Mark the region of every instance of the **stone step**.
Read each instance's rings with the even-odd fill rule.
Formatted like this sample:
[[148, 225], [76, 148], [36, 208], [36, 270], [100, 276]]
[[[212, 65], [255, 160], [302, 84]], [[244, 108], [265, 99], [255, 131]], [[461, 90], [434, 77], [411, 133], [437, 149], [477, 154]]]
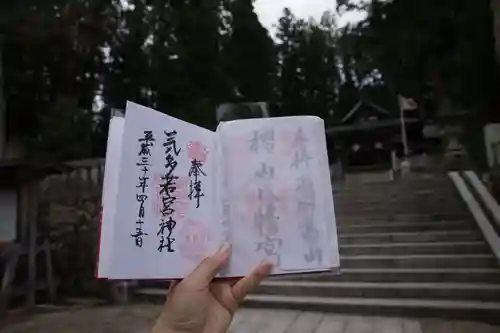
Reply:
[[308, 273], [283, 276], [276, 276], [272, 278], [273, 280], [312, 281], [330, 281], [361, 282], [384, 282], [388, 283], [399, 282], [455, 282], [460, 283], [465, 282], [498, 283], [500, 280], [500, 268], [341, 268], [339, 273], [326, 272], [322, 273]]
[[446, 186], [445, 188], [410, 189], [406, 188], [394, 188], [390, 187], [367, 190], [363, 188], [355, 190], [348, 190], [341, 188], [334, 188], [332, 192], [336, 198], [344, 198], [353, 200], [362, 199], [373, 199], [377, 200], [384, 199], [399, 199], [403, 200], [412, 199], [417, 199], [436, 198], [436, 200], [449, 198], [450, 196], [457, 197], [457, 192], [455, 188]]
[[393, 298], [413, 298], [418, 299], [422, 298], [475, 300], [486, 301], [500, 301], [500, 284], [472, 283], [458, 283], [438, 282], [431, 283], [399, 282], [395, 283], [375, 282], [333, 282], [311, 281], [273, 281], [269, 280], [264, 282], [257, 292], [258, 294], [298, 296], [339, 297]]
[[450, 188], [453, 186], [451, 181], [445, 177], [430, 179], [424, 179], [404, 180], [385, 182], [375, 182], [364, 184], [357, 183], [352, 185], [346, 184], [338, 184], [335, 188], [344, 192], [355, 191], [371, 191], [383, 189], [410, 188], [416, 190], [422, 190], [437, 189]]
[[395, 193], [397, 194], [386, 193], [379, 195], [366, 195], [360, 196], [348, 195], [344, 195], [341, 193], [335, 193], [334, 198], [335, 202], [341, 204], [360, 204], [371, 205], [389, 203], [393, 204], [400, 203], [417, 203], [430, 204], [438, 202], [439, 203], [452, 204], [456, 205], [460, 201], [460, 197], [458, 193], [450, 193], [435, 195], [437, 194], [423, 195], [415, 195], [411, 192], [407, 191], [404, 193]]
[[422, 204], [433, 203], [452, 204], [455, 206], [460, 200], [458, 194], [448, 195], [442, 195], [438, 196], [434, 195], [428, 195], [416, 196], [411, 193], [399, 193], [394, 195], [373, 196], [361, 197], [349, 196], [338, 194], [334, 195], [334, 200], [336, 204], [343, 205], [347, 204], [362, 205], [394, 204], [403, 203], [424, 203]]
[[389, 233], [394, 232], [421, 232], [433, 230], [465, 230], [470, 228], [474, 225], [468, 221], [442, 221], [408, 222], [395, 222], [385, 223], [381, 222], [377, 223], [355, 224], [349, 224], [343, 221], [340, 217], [337, 222], [337, 229], [340, 234], [345, 233], [351, 234], [358, 233], [364, 234], [369, 233], [381, 233], [385, 232]]
[[491, 254], [457, 254], [435, 255], [437, 254], [427, 255], [420, 254], [418, 255], [378, 255], [340, 256], [340, 264], [342, 268], [493, 268], [498, 267], [497, 258]]
[[467, 221], [474, 224], [473, 220], [469, 213], [435, 214], [393, 214], [389, 213], [377, 214], [340, 214], [336, 211], [336, 219], [337, 223], [356, 224], [364, 224], [378, 222], [385, 223], [394, 222], [398, 223], [417, 222], [462, 221]]
[[405, 232], [363, 233], [349, 233], [343, 232], [339, 234], [339, 245], [365, 244], [386, 243], [396, 242], [398, 243], [407, 242], [412, 242], [416, 243], [425, 242], [445, 242], [478, 241], [483, 240], [482, 234], [476, 229], [464, 229], [466, 230], [446, 231], [441, 231]]
[[288, 296], [278, 295], [266, 295], [254, 294], [247, 297], [243, 305], [248, 307], [269, 308], [292, 309], [308, 309], [308, 311], [314, 311], [348, 313], [353, 313], [369, 315], [382, 315], [419, 317], [424, 316], [426, 317], [439, 315], [440, 317], [453, 318], [457, 318], [463, 320], [481, 320], [491, 322], [496, 322], [500, 321], [498, 314], [500, 311], [500, 302], [494, 302], [468, 301], [464, 300], [416, 299], [371, 298], [311, 297]]
[[389, 205], [391, 206], [383, 205], [335, 205], [335, 211], [339, 214], [354, 214], [358, 215], [365, 214], [373, 214], [378, 215], [391, 213], [396, 214], [410, 213], [419, 214], [444, 214], [452, 212], [461, 212], [465, 214], [466, 212], [463, 207], [453, 207], [442, 205], [438, 205], [400, 204]]
[[411, 198], [434, 197], [438, 198], [443, 197], [453, 196], [457, 194], [457, 192], [453, 185], [446, 184], [443, 186], [439, 187], [399, 186], [373, 186], [367, 187], [363, 186], [346, 188], [346, 187], [333, 186], [332, 192], [336, 197], [357, 198], [362, 199], [369, 198], [384, 197], [388, 198], [393, 197], [401, 197], [402, 199]]
[[354, 214], [358, 215], [363, 214], [371, 215], [372, 214], [378, 215], [386, 213], [405, 213], [410, 212], [431, 214], [432, 213], [439, 213], [443, 214], [452, 212], [455, 213], [461, 213], [466, 216], [469, 212], [462, 206], [456, 207], [457, 203], [449, 204], [437, 202], [433, 203], [419, 203], [415, 202], [407, 203], [380, 203], [368, 204], [362, 203], [358, 204], [352, 203], [341, 203], [335, 200], [334, 202], [336, 213], [341, 214]]
[[457, 200], [452, 203], [438, 202], [418, 202], [414, 201], [404, 202], [389, 202], [367, 203], [340, 202], [334, 199], [334, 203], [336, 210], [340, 213], [349, 213], [353, 212], [358, 213], [379, 213], [383, 212], [406, 213], [413, 213], [411, 212], [420, 213], [458, 213], [467, 214], [468, 212], [465, 207], [461, 205]]
[[470, 213], [446, 213], [440, 214], [428, 212], [424, 213], [403, 214], [387, 212], [381, 212], [369, 214], [365, 213], [341, 214], [336, 211], [336, 220], [338, 221], [352, 223], [364, 223], [368, 221], [392, 222], [390, 221], [399, 222], [405, 222], [440, 221], [451, 221], [462, 220], [469, 221], [472, 219]]
[[490, 248], [486, 242], [482, 241], [470, 241], [468, 242], [443, 242], [421, 243], [386, 243], [364, 244], [340, 245], [340, 251], [341, 255], [383, 255], [404, 254], [408, 255], [419, 254], [490, 254], [491, 252]]

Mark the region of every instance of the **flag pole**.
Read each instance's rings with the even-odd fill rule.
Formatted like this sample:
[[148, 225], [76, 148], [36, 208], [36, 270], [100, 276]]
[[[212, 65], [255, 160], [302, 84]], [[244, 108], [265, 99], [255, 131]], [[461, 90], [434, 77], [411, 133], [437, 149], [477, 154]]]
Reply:
[[404, 106], [402, 102], [402, 97], [398, 95], [398, 103], [400, 110], [401, 133], [402, 142], [404, 151], [404, 159], [406, 160], [408, 156], [408, 150], [407, 135], [405, 122], [404, 115]]

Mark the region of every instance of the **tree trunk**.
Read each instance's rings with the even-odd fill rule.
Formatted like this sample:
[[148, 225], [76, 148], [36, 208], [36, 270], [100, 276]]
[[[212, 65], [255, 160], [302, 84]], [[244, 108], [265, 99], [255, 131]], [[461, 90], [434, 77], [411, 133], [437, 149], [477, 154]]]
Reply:
[[3, 86], [4, 88], [3, 71], [3, 61], [2, 57], [3, 51], [3, 41], [4, 37], [0, 34], [0, 160], [4, 158], [6, 145], [6, 128], [7, 130], [6, 121], [6, 113], [4, 93]]
[[490, 0], [491, 2], [490, 3], [493, 15], [493, 32], [495, 40], [495, 44], [496, 60], [497, 65], [500, 65], [500, 0]]
[[491, 69], [491, 75], [494, 75], [488, 89], [489, 93], [489, 111], [486, 119], [491, 122], [500, 122], [500, 97], [498, 95], [496, 90], [500, 81], [500, 0], [490, 0], [491, 15], [490, 18], [492, 25], [493, 29], [492, 34], [494, 46], [494, 68]]

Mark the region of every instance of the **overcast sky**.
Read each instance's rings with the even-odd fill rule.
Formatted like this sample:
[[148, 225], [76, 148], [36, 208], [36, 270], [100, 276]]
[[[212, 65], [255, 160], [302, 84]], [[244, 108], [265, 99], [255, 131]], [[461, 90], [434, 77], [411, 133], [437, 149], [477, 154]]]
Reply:
[[[282, 14], [284, 8], [287, 7], [291, 9], [295, 16], [306, 19], [312, 16], [315, 19], [319, 20], [324, 12], [328, 10], [335, 12], [336, 0], [256, 0], [254, 4], [256, 13], [257, 13], [263, 26], [274, 33], [273, 25], [277, 24], [278, 19]], [[359, 13], [352, 13], [343, 16], [340, 20], [340, 25], [344, 25], [346, 22], [353, 21], [358, 21], [364, 17], [364, 15]]]

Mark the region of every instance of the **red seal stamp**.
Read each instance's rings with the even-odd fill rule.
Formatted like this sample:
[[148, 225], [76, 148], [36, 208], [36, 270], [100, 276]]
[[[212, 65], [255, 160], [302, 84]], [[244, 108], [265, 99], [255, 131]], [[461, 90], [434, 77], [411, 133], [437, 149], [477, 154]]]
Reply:
[[192, 260], [200, 260], [204, 258], [208, 253], [207, 252], [210, 248], [210, 236], [209, 232], [202, 223], [198, 222], [199, 221], [187, 220], [189, 221], [183, 222], [177, 238], [179, 244], [179, 248], [182, 255], [186, 258]]
[[199, 161], [199, 162], [203, 163], [207, 160], [208, 150], [201, 142], [197, 141], [192, 141], [187, 144], [188, 149], [188, 157], [193, 160]]

